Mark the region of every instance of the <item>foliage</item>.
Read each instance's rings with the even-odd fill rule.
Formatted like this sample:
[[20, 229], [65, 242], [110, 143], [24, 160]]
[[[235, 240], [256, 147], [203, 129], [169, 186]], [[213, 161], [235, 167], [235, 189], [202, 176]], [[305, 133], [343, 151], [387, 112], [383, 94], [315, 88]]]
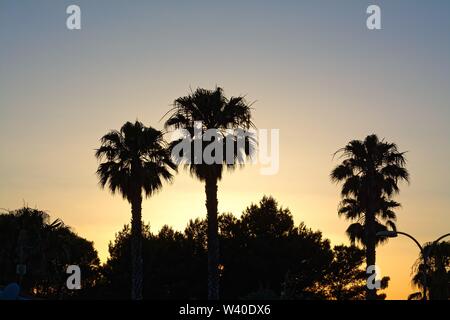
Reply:
[[161, 132], [151, 127], [147, 127], [137, 120], [135, 123], [127, 122], [121, 127], [120, 131], [112, 130], [101, 138], [101, 145], [95, 155], [101, 162], [98, 167], [97, 173], [101, 187], [107, 187], [113, 194], [119, 192], [131, 205], [131, 232], [132, 236], [131, 247], [132, 282], [131, 289], [131, 298], [137, 300], [142, 300], [143, 271], [142, 250], [142, 194], [149, 197], [161, 189], [163, 181], [172, 181], [173, 176], [172, 172], [176, 170], [176, 165], [172, 162], [169, 150]]
[[[396, 214], [394, 210], [401, 205], [392, 199], [400, 190], [398, 185], [401, 180], [409, 182], [409, 173], [405, 167], [406, 163], [404, 153], [399, 151], [396, 144], [385, 142], [373, 134], [368, 136], [363, 140], [352, 140], [344, 147], [335, 153], [340, 154], [343, 159], [341, 163], [333, 169], [330, 176], [333, 182], [342, 183], [341, 194], [342, 199], [338, 209], [338, 214], [353, 222], [347, 229], [347, 234], [353, 244], [357, 242], [361, 243], [366, 251], [366, 261], [367, 267], [376, 265], [376, 246], [388, 238], [377, 237], [378, 232], [385, 231], [389, 228], [395, 230]], [[376, 289], [369, 289], [367, 293], [367, 299], [372, 300], [377, 299]]]
[[[450, 299], [450, 242], [444, 241], [437, 244], [429, 243], [424, 246], [424, 252], [428, 253], [428, 262], [426, 267], [427, 295], [427, 299], [434, 300], [446, 300]], [[413, 267], [413, 273], [412, 284], [421, 290], [410, 295], [409, 295], [408, 299], [413, 300], [418, 300], [424, 298], [422, 293], [424, 288], [423, 279], [424, 263], [422, 253]]]
[[[18, 282], [26, 293], [31, 295], [53, 299], [83, 296], [95, 285], [100, 262], [92, 243], [80, 237], [75, 233], [59, 219], [52, 221], [46, 212], [25, 207], [20, 209], [0, 215], [0, 283]], [[66, 269], [67, 265], [79, 265], [82, 273], [82, 289], [78, 291], [71, 291], [66, 289]], [[26, 274], [21, 277], [16, 274], [16, 268], [17, 264], [26, 265]]]
[[[250, 299], [254, 298], [277, 299], [361, 299], [361, 284], [363, 273], [361, 266], [364, 260], [362, 251], [354, 247], [339, 246], [332, 250], [328, 240], [324, 239], [321, 233], [310, 230], [302, 223], [296, 228], [290, 210], [279, 206], [272, 197], [265, 197], [257, 204], [253, 204], [246, 209], [240, 218], [227, 214], [219, 215], [220, 244], [222, 253], [220, 263], [221, 295], [224, 299]], [[144, 297], [148, 299], [205, 299], [207, 295], [205, 274], [207, 270], [206, 235], [207, 225], [205, 220], [196, 219], [190, 222], [182, 233], [165, 226], [155, 235], [150, 232], [149, 225], [144, 228], [144, 242], [145, 270]], [[114, 242], [110, 244], [110, 258], [104, 268], [105, 283], [103, 289], [108, 298], [126, 298], [123, 287], [128, 285], [130, 274], [128, 262], [130, 229], [126, 226], [117, 234]]]

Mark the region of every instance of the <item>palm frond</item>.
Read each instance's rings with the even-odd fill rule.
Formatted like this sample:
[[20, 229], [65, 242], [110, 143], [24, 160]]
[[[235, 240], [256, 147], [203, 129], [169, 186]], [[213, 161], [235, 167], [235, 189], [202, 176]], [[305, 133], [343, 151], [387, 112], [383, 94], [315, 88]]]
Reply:
[[[213, 90], [199, 88], [187, 96], [181, 97], [175, 100], [173, 104], [173, 108], [164, 116], [168, 117], [165, 123], [165, 129], [183, 129], [190, 133], [193, 139], [188, 140], [183, 142], [190, 145], [190, 152], [187, 151], [182, 154], [175, 155], [174, 161], [179, 164], [188, 165], [190, 173], [203, 181], [209, 174], [215, 174], [219, 180], [225, 167], [231, 170], [242, 165], [245, 158], [251, 157], [255, 149], [254, 138], [247, 135], [242, 143], [237, 136], [230, 135], [227, 130], [235, 130], [240, 129], [247, 130], [254, 126], [251, 120], [251, 108], [243, 96], [226, 98], [221, 87], [217, 87]], [[199, 121], [203, 124], [202, 133], [210, 129], [215, 129], [223, 136], [218, 136], [215, 141], [219, 142], [220, 147], [211, 151], [211, 154], [215, 160], [212, 164], [205, 164], [203, 160], [203, 155], [205, 151], [210, 152], [209, 141], [197, 141], [193, 135], [194, 129], [194, 124]], [[226, 147], [226, 141], [233, 143], [234, 151], [230, 152]], [[201, 149], [201, 154], [194, 153], [194, 145], [200, 145]], [[177, 145], [172, 142], [170, 146], [171, 150]], [[217, 161], [221, 152], [222, 160]]]
[[146, 127], [140, 122], [136, 121], [135, 123], [129, 122], [125, 123], [119, 131], [112, 131], [102, 137], [100, 147], [96, 152], [96, 157], [100, 160], [107, 160], [100, 163], [97, 170], [97, 175], [99, 179], [99, 183], [102, 188], [107, 187], [113, 194], [118, 192], [126, 199], [130, 200], [136, 191], [141, 189], [148, 197], [162, 187], [162, 181], [171, 181], [174, 173], [178, 167], [171, 160], [168, 144], [164, 141], [162, 132], [151, 127]]

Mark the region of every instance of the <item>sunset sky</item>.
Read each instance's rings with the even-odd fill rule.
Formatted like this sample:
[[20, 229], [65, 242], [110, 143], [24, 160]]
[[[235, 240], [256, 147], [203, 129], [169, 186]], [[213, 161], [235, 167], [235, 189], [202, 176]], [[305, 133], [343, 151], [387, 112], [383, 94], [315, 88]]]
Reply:
[[[450, 230], [450, 36], [450, 1], [359, 1], [195, 1], [122, 1], [104, 0], [88, 1], [0, 0], [0, 208], [15, 209], [25, 204], [47, 211], [54, 218], [60, 218], [80, 235], [94, 242], [102, 261], [106, 261], [108, 243], [131, 217], [129, 203], [99, 188], [95, 173], [98, 163], [94, 156], [100, 137], [111, 129], [118, 129], [124, 122], [138, 120], [162, 130], [161, 118], [175, 98], [188, 94], [191, 88], [222, 86], [227, 96], [244, 94], [254, 105], [254, 122], [258, 128], [280, 129], [280, 171], [274, 176], [260, 176], [258, 164], [225, 175], [219, 186], [219, 211], [239, 215], [245, 207], [260, 200], [263, 195], [272, 195], [285, 207], [290, 208], [298, 225], [302, 220], [312, 229], [319, 230], [335, 244], [349, 243], [344, 233], [349, 222], [337, 216], [340, 187], [330, 182], [329, 173], [338, 162], [332, 154], [352, 139], [362, 139], [371, 132], [396, 143], [407, 155], [411, 184], [401, 184], [401, 194], [396, 199], [404, 205], [398, 212], [398, 229], [413, 234], [421, 242], [431, 241]], [[182, 231], [190, 218], [206, 215], [204, 186], [181, 171], [171, 185], [165, 185], [162, 191], [143, 203], [143, 218], [156, 233], [165, 223]], [[411, 267], [418, 257], [418, 249], [411, 240], [400, 237], [377, 249], [377, 261], [383, 274], [392, 277], [387, 293], [389, 299], [405, 299], [413, 290], [410, 284]], [[382, 30], [370, 31], [366, 28], [366, 6], [376, 3], [382, 8]], [[66, 27], [66, 7], [71, 4], [80, 5], [82, 14], [82, 30], [70, 32]]]

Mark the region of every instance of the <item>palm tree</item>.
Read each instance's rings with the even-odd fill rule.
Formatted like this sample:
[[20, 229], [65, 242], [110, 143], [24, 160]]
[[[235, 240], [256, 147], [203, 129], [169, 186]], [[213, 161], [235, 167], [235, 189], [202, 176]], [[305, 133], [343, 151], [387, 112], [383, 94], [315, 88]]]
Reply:
[[428, 290], [427, 299], [432, 300], [448, 300], [450, 297], [450, 241], [445, 241], [438, 243], [428, 243], [424, 246], [423, 250], [428, 256], [426, 268], [425, 267], [422, 252], [413, 267], [414, 274], [412, 280], [413, 285], [420, 289], [420, 291], [410, 294], [407, 300], [419, 300], [423, 299], [423, 294], [424, 280], [423, 276], [424, 268], [426, 271], [426, 282]]
[[[251, 120], [251, 108], [242, 96], [227, 98], [223, 95], [223, 90], [218, 87], [214, 90], [199, 89], [187, 96], [176, 99], [172, 109], [166, 114], [170, 114], [165, 124], [166, 128], [187, 130], [193, 136], [195, 126], [197, 121], [202, 123], [201, 129], [202, 133], [209, 129], [216, 129], [220, 137], [215, 138], [221, 145], [223, 152], [222, 161], [216, 161], [212, 164], [200, 163], [194, 153], [181, 155], [178, 159], [179, 162], [185, 161], [191, 174], [201, 181], [205, 183], [206, 202], [208, 229], [208, 300], [219, 300], [219, 251], [218, 228], [218, 201], [217, 196], [218, 182], [222, 177], [224, 167], [231, 169], [243, 164], [242, 160], [251, 155], [253, 148], [253, 139], [247, 135], [242, 148], [238, 142], [239, 138], [235, 133], [231, 134], [227, 129], [241, 129], [246, 130], [254, 126]], [[226, 142], [230, 138], [234, 146], [232, 155], [226, 147]], [[200, 143], [202, 152], [206, 147], [202, 139]], [[196, 145], [193, 138], [190, 142], [192, 146]], [[225, 161], [231, 157], [233, 159], [232, 163]], [[181, 141], [174, 141], [174, 146]]]
[[162, 188], [162, 181], [171, 181], [173, 177], [172, 170], [176, 170], [176, 165], [171, 161], [170, 154], [161, 132], [151, 127], [147, 127], [137, 121], [134, 124], [130, 122], [125, 123], [119, 131], [113, 130], [101, 138], [101, 146], [96, 152], [96, 157], [103, 162], [99, 165], [97, 173], [101, 187], [107, 186], [112, 193], [119, 192], [131, 205], [131, 244], [132, 272], [131, 295], [133, 300], [142, 300], [143, 271], [142, 250], [142, 216], [141, 211], [142, 195], [149, 197]]
[[[365, 247], [367, 266], [375, 265], [376, 259], [375, 247], [384, 240], [376, 237], [376, 233], [390, 227], [395, 230], [396, 215], [394, 209], [401, 205], [393, 200], [393, 196], [399, 192], [398, 182], [402, 180], [409, 182], [409, 174], [405, 167], [406, 161], [403, 152], [399, 152], [396, 144], [380, 141], [376, 135], [368, 135], [364, 141], [356, 140], [351, 141], [343, 148], [337, 151], [344, 160], [331, 173], [331, 180], [336, 183], [341, 182], [342, 186], [341, 194], [342, 200], [339, 207], [338, 214], [343, 215], [349, 220], [356, 221], [349, 226], [347, 233], [352, 243], [359, 242]], [[376, 289], [367, 290], [367, 299], [376, 299]]]

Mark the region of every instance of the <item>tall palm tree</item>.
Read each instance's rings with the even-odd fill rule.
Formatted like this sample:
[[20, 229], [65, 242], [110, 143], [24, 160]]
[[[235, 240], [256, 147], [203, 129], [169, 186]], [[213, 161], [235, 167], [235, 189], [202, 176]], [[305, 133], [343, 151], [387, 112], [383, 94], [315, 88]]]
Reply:
[[[376, 259], [376, 245], [384, 240], [377, 238], [376, 233], [390, 227], [395, 230], [396, 215], [394, 209], [401, 205], [393, 200], [393, 196], [399, 192], [398, 182], [402, 180], [409, 182], [409, 173], [405, 167], [406, 161], [403, 152], [399, 152], [396, 144], [382, 141], [375, 135], [368, 135], [364, 141], [356, 140], [351, 141], [343, 148], [337, 151], [344, 160], [331, 173], [332, 182], [342, 182], [341, 194], [342, 200], [339, 207], [338, 214], [356, 222], [351, 224], [346, 231], [352, 243], [356, 241], [362, 243], [365, 248], [367, 266], [375, 265]], [[376, 299], [376, 289], [367, 290], [367, 299]]]
[[[200, 163], [194, 153], [182, 155], [179, 161], [184, 160], [189, 169], [190, 173], [201, 181], [205, 183], [206, 202], [208, 229], [208, 300], [219, 300], [219, 251], [218, 228], [218, 201], [217, 196], [218, 182], [222, 177], [224, 167], [231, 169], [243, 164], [242, 160], [251, 155], [253, 148], [253, 139], [246, 135], [244, 145], [238, 143], [239, 137], [226, 129], [241, 129], [246, 130], [254, 126], [251, 120], [251, 108], [242, 96], [226, 98], [221, 88], [218, 87], [214, 90], [198, 89], [189, 95], [176, 99], [172, 109], [166, 114], [170, 114], [165, 124], [166, 128], [187, 130], [192, 137], [194, 133], [195, 122], [202, 121], [201, 133], [211, 129], [216, 129], [220, 137], [216, 141], [220, 143], [223, 151], [223, 161], [216, 161], [212, 164]], [[225, 147], [227, 139], [232, 139], [234, 147], [232, 152]], [[201, 139], [202, 154], [207, 144]], [[191, 146], [195, 146], [195, 138], [191, 140]], [[224, 160], [231, 158], [233, 159], [232, 163]], [[178, 139], [174, 144], [180, 143]]]
[[135, 300], [142, 300], [143, 271], [142, 250], [142, 220], [141, 207], [143, 196], [149, 197], [161, 188], [164, 180], [171, 181], [173, 177], [172, 172], [177, 167], [171, 160], [170, 154], [161, 132], [151, 127], [147, 127], [137, 121], [134, 124], [130, 122], [125, 123], [119, 131], [113, 130], [101, 138], [101, 146], [96, 152], [96, 156], [101, 162], [97, 171], [101, 188], [107, 186], [112, 193], [119, 192], [131, 205], [131, 246], [132, 270], [131, 297]]

